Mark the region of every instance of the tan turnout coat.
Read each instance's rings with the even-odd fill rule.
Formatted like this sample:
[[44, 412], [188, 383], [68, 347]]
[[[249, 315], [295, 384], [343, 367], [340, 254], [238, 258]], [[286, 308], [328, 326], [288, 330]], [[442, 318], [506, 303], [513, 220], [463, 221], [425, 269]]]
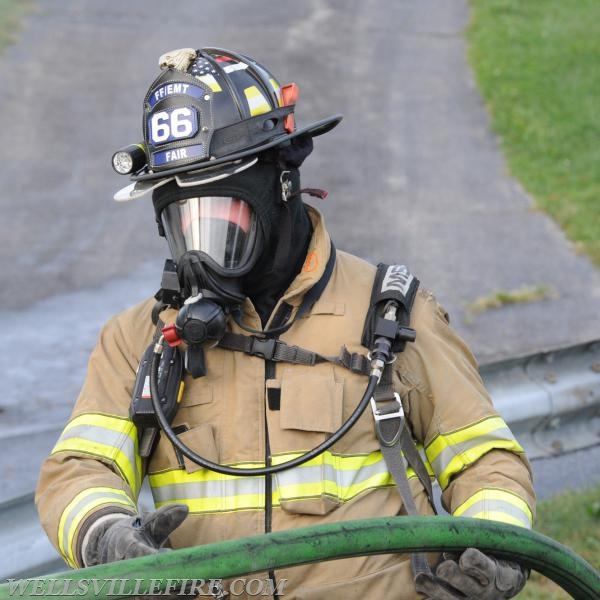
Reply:
[[[415, 437], [423, 447], [443, 491], [443, 503], [452, 514], [495, 519], [528, 527], [533, 517], [534, 497], [529, 469], [523, 451], [493, 407], [480, 378], [473, 356], [448, 324], [447, 315], [428, 290], [419, 289], [410, 321], [418, 336], [394, 362], [394, 380]], [[185, 502], [191, 514], [170, 539], [175, 548], [310, 525], [402, 513], [402, 503], [379, 452], [371, 411], [367, 409], [355, 427], [326, 453], [306, 465], [271, 477], [233, 478], [208, 472], [176, 454], [168, 440], [162, 439], [146, 467], [156, 503]], [[103, 329], [89, 363], [87, 377], [64, 432], [42, 469], [36, 496], [41, 521], [53, 543], [72, 566], [81, 566], [80, 543], [87, 525], [99, 515], [109, 512], [135, 512], [143, 465], [137, 454], [137, 432], [128, 418], [137, 365], [155, 333], [150, 317], [152, 298], [112, 318]], [[312, 366], [277, 363], [273, 376], [266, 378], [264, 359], [214, 347], [206, 352], [207, 376], [196, 379], [187, 376], [174, 426], [186, 429], [180, 436], [184, 443], [208, 459], [229, 465], [264, 466], [267, 451], [276, 463], [313, 448], [339, 428], [358, 403], [366, 387], [366, 378], [329, 362]], [[360, 342], [376, 268], [355, 257], [338, 250], [335, 267], [326, 288], [307, 316], [299, 319], [280, 338], [288, 343], [326, 355], [337, 355], [343, 345], [353, 352], [367, 353]], [[417, 598], [406, 555], [378, 555], [340, 560], [276, 571], [275, 575], [287, 599]], [[303, 269], [280, 300], [297, 309], [305, 293], [320, 279], [330, 254], [330, 241], [318, 212], [310, 209], [315, 231]], [[431, 513], [424, 490], [412, 472], [408, 475], [417, 506], [425, 514]], [[259, 318], [248, 299], [244, 305], [244, 324], [260, 330]], [[160, 317], [167, 323], [173, 322], [177, 312], [168, 309]], [[267, 389], [279, 402], [279, 407], [267, 403]], [[231, 331], [243, 333], [234, 323]]]

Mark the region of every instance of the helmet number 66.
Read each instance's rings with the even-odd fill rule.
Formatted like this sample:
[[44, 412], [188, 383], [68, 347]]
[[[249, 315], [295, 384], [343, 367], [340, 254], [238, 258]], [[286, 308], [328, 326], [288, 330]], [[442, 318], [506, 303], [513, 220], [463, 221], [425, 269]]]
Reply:
[[150, 138], [153, 144], [161, 144], [166, 142], [188, 138], [196, 134], [198, 130], [198, 121], [196, 111], [187, 107], [183, 107], [158, 112], [153, 114], [149, 122]]

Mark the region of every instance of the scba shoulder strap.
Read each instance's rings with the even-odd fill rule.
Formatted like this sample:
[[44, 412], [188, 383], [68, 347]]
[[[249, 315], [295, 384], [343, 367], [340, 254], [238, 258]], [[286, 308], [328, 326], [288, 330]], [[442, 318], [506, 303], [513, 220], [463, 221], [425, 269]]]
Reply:
[[[425, 464], [417, 448], [409, 425], [406, 418], [400, 397], [393, 384], [391, 364], [385, 364], [382, 376], [371, 401], [376, 432], [380, 443], [380, 448], [388, 470], [395, 482], [407, 515], [419, 515], [410, 487], [407, 470], [411, 466], [425, 490], [432, 508], [436, 512], [431, 480]], [[420, 282], [409, 271], [405, 265], [388, 265], [381, 263], [378, 267], [372, 291], [369, 311], [366, 318], [361, 343], [368, 348], [375, 347], [378, 337], [383, 336], [392, 341], [391, 349], [394, 354], [404, 351], [407, 342], [416, 340], [416, 332], [409, 327], [411, 312]], [[421, 573], [432, 573], [425, 554], [411, 553], [411, 563], [414, 575]], [[396, 307], [394, 320], [386, 319], [388, 303], [393, 303]]]
[[[376, 338], [381, 334], [393, 339], [392, 352], [402, 352], [405, 348], [407, 341], [414, 341], [415, 337], [414, 331], [409, 328], [411, 311], [419, 285], [419, 281], [408, 269], [405, 265], [390, 265], [379, 263], [372, 290], [369, 310], [366, 318], [361, 341], [362, 345], [369, 349], [373, 349]], [[396, 323], [385, 322], [383, 315], [386, 305], [390, 302], [395, 302], [399, 308], [396, 314]], [[398, 327], [395, 331], [391, 327]]]

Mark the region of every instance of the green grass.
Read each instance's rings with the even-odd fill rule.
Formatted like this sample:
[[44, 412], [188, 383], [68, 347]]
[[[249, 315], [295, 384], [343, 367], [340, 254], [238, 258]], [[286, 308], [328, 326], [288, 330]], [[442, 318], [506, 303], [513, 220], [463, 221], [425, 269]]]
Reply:
[[478, 84], [489, 110], [493, 129], [499, 136], [511, 173], [535, 199], [537, 206], [553, 217], [580, 251], [586, 252], [600, 267], [600, 2], [596, 0], [471, 0], [471, 22], [468, 28], [469, 57]]
[[[470, 0], [471, 20], [467, 33], [470, 60], [476, 79], [489, 111], [493, 130], [498, 136], [511, 173], [535, 200], [537, 207], [547, 212], [562, 228], [578, 249], [586, 253], [600, 266], [600, 0]], [[539, 504], [536, 530], [570, 547], [596, 568], [600, 568], [600, 486], [585, 492], [565, 494]], [[534, 572], [524, 592], [517, 597], [521, 600], [562, 600], [570, 597], [547, 579]], [[476, 312], [516, 299], [492, 295], [472, 308]]]
[[[600, 486], [581, 492], [568, 492], [539, 503], [535, 528], [539, 532], [552, 538], [569, 547], [584, 558], [596, 569], [600, 569]], [[536, 573], [532, 573], [530, 580], [524, 591], [516, 597], [520, 600], [566, 600], [572, 598], [552, 582]]]
[[25, 15], [30, 13], [33, 9], [35, 4], [35, 0], [0, 0], [0, 52], [8, 45], [16, 41], [20, 30], [22, 19]]
[[535, 302], [554, 297], [555, 291], [548, 285], [541, 284], [536, 286], [525, 286], [515, 290], [495, 290], [488, 295], [480, 297], [467, 305], [466, 310], [465, 323], [470, 324], [473, 320], [474, 316], [483, 312], [509, 305]]

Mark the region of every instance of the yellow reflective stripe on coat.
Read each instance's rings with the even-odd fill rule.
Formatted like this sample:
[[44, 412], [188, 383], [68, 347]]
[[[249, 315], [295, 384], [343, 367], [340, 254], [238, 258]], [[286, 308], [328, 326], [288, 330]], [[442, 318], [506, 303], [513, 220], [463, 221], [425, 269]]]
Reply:
[[442, 489], [447, 487], [451, 478], [478, 460], [489, 451], [496, 449], [502, 449], [522, 454], [524, 451], [502, 418], [496, 416], [490, 417], [466, 427], [436, 436], [432, 442], [425, 447], [426, 455], [434, 471]]
[[135, 498], [138, 494], [141, 486], [141, 459], [138, 452], [138, 440], [136, 427], [129, 419], [97, 413], [86, 413], [76, 417], [67, 424], [53, 450], [52, 454], [60, 452], [73, 452], [83, 454], [98, 459], [115, 467], [131, 488]]
[[64, 510], [59, 521], [58, 536], [59, 551], [68, 564], [74, 568], [78, 567], [75, 556], [75, 535], [79, 526], [88, 515], [102, 506], [111, 505], [123, 506], [131, 509], [132, 513], [137, 512], [136, 504], [124, 491], [117, 488], [101, 487], [92, 487], [77, 494]]
[[[182, 503], [187, 505], [192, 513], [205, 513], [228, 512], [244, 510], [264, 509], [264, 477], [234, 477], [202, 469], [189, 474], [184, 469], [173, 469], [149, 475], [148, 477], [156, 507], [162, 506], [167, 503]], [[242, 463], [229, 466], [244, 468], [264, 467], [264, 463]]]
[[[283, 501], [303, 500], [325, 496], [333, 497], [341, 502], [346, 502], [367, 490], [393, 486], [394, 484], [380, 450], [369, 454], [355, 455], [343, 455], [326, 452], [296, 468], [278, 473], [274, 476], [273, 504], [278, 505]], [[273, 464], [280, 464], [300, 455], [298, 454], [273, 456]], [[408, 475], [416, 476], [408, 471]]]
[[493, 488], [486, 488], [477, 492], [464, 502], [453, 512], [453, 516], [478, 518], [497, 521], [527, 528], [531, 528], [533, 523], [533, 514], [527, 503], [521, 498], [510, 491]]
[[[393, 487], [394, 483], [380, 451], [376, 451], [369, 454], [355, 455], [343, 455], [327, 452], [298, 467], [275, 474], [273, 478], [272, 504], [277, 507], [284, 501], [302, 500], [327, 496], [345, 502], [368, 490]], [[189, 474], [181, 468], [148, 475], [156, 506], [168, 503], [185, 503], [193, 513], [209, 513], [251, 510], [263, 510], [265, 505], [264, 477], [229, 476], [202, 469]], [[278, 464], [286, 462], [300, 455], [300, 453], [275, 455], [271, 463]], [[254, 464], [245, 464], [229, 466], [242, 467], [264, 467], [264, 463]], [[407, 469], [408, 478], [417, 476], [412, 469]]]

